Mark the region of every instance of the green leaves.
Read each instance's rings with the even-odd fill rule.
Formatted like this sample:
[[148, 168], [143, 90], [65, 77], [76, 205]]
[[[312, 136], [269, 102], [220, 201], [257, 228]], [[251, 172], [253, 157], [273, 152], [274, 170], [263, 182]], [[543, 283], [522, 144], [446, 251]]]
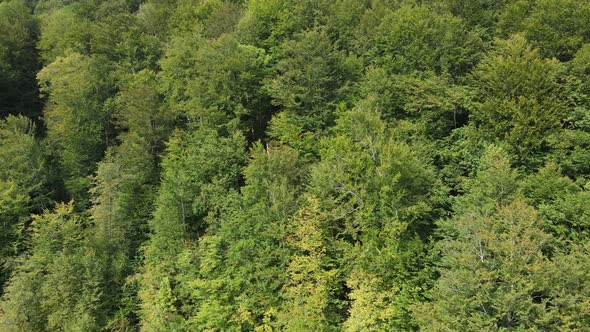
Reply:
[[449, 73], [454, 76], [460, 76], [470, 69], [475, 63], [483, 46], [477, 31], [466, 29], [465, 24], [461, 19], [446, 13], [440, 14], [425, 6], [402, 6], [399, 10], [388, 12], [379, 25], [372, 33], [371, 44], [369, 45], [370, 63], [376, 63], [385, 67], [390, 72], [398, 74], [406, 74], [415, 71], [421, 71], [430, 70], [439, 73]]
[[[102, 262], [95, 259], [94, 254], [85, 244], [84, 220], [75, 214], [73, 204], [59, 204], [54, 212], [46, 211], [43, 215], [35, 216], [31, 225], [32, 231], [30, 253], [22, 258], [22, 262], [13, 275], [4, 295], [1, 308], [3, 329], [10, 331], [72, 330], [82, 329], [92, 331], [97, 330], [97, 325], [101, 323], [94, 320], [101, 315], [96, 314], [102, 304], [99, 286], [102, 282]], [[76, 318], [71, 320], [70, 313], [76, 313]]]
[[[152, 234], [145, 248], [146, 261], [141, 276], [141, 289], [139, 294], [142, 301], [142, 312], [145, 326], [150, 329], [158, 329], [171, 319], [181, 324], [193, 308], [176, 308], [179, 312], [184, 311], [185, 316], [173, 316], [174, 310], [170, 311], [169, 304], [166, 305], [166, 310], [162, 311], [162, 301], [174, 296], [180, 297], [183, 288], [188, 286], [184, 283], [189, 276], [178, 272], [182, 267], [180, 259], [186, 244], [198, 241], [203, 235], [204, 229], [219, 227], [216, 218], [223, 205], [218, 203], [221, 197], [226, 197], [236, 190], [242, 166], [245, 160], [245, 139], [239, 132], [229, 137], [222, 137], [215, 130], [205, 127], [198, 127], [188, 131], [177, 131], [172, 135], [168, 144], [167, 153], [163, 161], [162, 181], [156, 202], [153, 218], [149, 223]], [[170, 283], [176, 283], [176, 287], [171, 289]], [[159, 298], [165, 296], [164, 300]]]
[[588, 22], [590, 22], [590, 11], [583, 1], [573, 0], [560, 1], [552, 0], [539, 0], [537, 1], [517, 1], [507, 5], [505, 10], [502, 14], [499, 24], [501, 32], [506, 35], [518, 32], [524, 32], [527, 38], [536, 47], [540, 49], [543, 56], [549, 58], [554, 57], [562, 61], [569, 61], [582, 44], [588, 42]]
[[[0, 2], [0, 293], [0, 330], [13, 331], [452, 331], [585, 330], [589, 324], [588, 253], [590, 168], [590, 60], [588, 7], [583, 0], [444, 0], [440, 1], [392, 0], [179, 0], [9, 1]], [[72, 201], [45, 212], [54, 201]], [[35, 73], [43, 96], [36, 98]], [[43, 101], [43, 117], [36, 115]]]
[[5, 116], [9, 114], [24, 114], [34, 117], [39, 115], [39, 107], [34, 76], [39, 64], [35, 54], [35, 44], [38, 32], [37, 20], [31, 15], [31, 10], [24, 1], [15, 0], [13, 1], [5, 1], [0, 4], [0, 115]]
[[522, 35], [515, 35], [506, 41], [498, 41], [495, 50], [486, 56], [473, 72], [474, 83], [478, 88], [478, 103], [473, 111], [472, 118], [474, 123], [484, 136], [491, 140], [501, 140], [509, 144], [514, 152], [518, 154], [520, 163], [534, 165], [534, 157], [546, 148], [548, 135], [561, 129], [561, 121], [567, 116], [569, 111], [562, 98], [563, 86], [560, 81], [563, 69], [557, 60], [542, 59], [536, 50], [532, 49]]
[[[564, 199], [568, 201], [578, 195], [579, 189], [569, 180], [560, 176], [559, 171], [554, 164], [550, 164], [523, 182], [517, 172], [511, 169], [505, 152], [491, 145], [482, 158], [480, 169], [474, 179], [466, 183], [466, 194], [457, 199], [454, 209], [456, 213], [452, 219], [441, 222], [445, 237], [437, 244], [441, 254], [440, 271], [441, 275], [432, 292], [432, 302], [418, 305], [415, 311], [424, 329], [428, 331], [457, 330], [461, 329], [476, 330], [565, 329], [579, 326], [588, 316], [582, 312], [580, 318], [571, 318], [569, 312], [577, 305], [570, 301], [579, 292], [585, 292], [579, 283], [578, 266], [557, 272], [556, 268], [570, 259], [585, 259], [579, 247], [567, 248], [564, 244], [570, 236], [578, 236], [583, 233], [565, 234], [554, 220], [562, 206]], [[527, 204], [522, 198], [520, 186], [524, 183], [525, 187], [523, 191], [534, 204], [538, 204], [539, 210]], [[574, 273], [567, 285], [561, 284], [562, 273]], [[586, 220], [580, 209], [581, 215], [568, 220]]]
[[205, 41], [198, 29], [194, 32], [186, 32], [173, 38], [162, 63], [163, 70], [160, 76], [164, 92], [168, 97], [168, 105], [177, 117], [184, 118], [189, 122], [212, 127], [226, 127], [226, 131], [230, 132], [239, 127], [247, 136], [253, 139], [263, 135], [265, 124], [270, 115], [267, 108], [268, 98], [261, 88], [262, 81], [266, 74], [268, 58], [263, 50], [250, 45], [241, 44], [233, 36], [225, 35], [214, 41]]
[[81, 17], [77, 12], [70, 7], [51, 12], [43, 16], [41, 20], [41, 34], [38, 46], [42, 51], [42, 57], [47, 63], [51, 63], [59, 57], [67, 56], [67, 52], [75, 52], [87, 54], [89, 49], [91, 25], [87, 18]]
[[379, 113], [361, 103], [355, 109], [341, 113], [332, 136], [323, 141], [320, 153], [321, 161], [313, 167], [310, 192], [317, 196], [322, 210], [326, 216], [332, 250], [331, 255], [343, 276], [335, 284], [335, 295], [343, 291], [343, 282], [349, 287], [350, 292], [336, 297], [348, 296], [350, 300], [348, 315], [343, 324], [344, 328], [351, 331], [366, 330], [412, 329], [416, 324], [406, 310], [408, 304], [418, 300], [421, 295], [417, 289], [425, 280], [419, 271], [425, 248], [419, 234], [428, 234], [435, 201], [429, 194], [437, 184], [428, 165], [412, 152], [411, 147], [395, 139], [393, 131], [380, 117]]
[[22, 116], [15, 117], [11, 115], [0, 121], [0, 220], [2, 227], [0, 238], [0, 260], [2, 264], [0, 276], [0, 287], [11, 272], [14, 257], [19, 254], [26, 244], [23, 232], [30, 221], [30, 213], [40, 211], [49, 201], [47, 189], [48, 175], [44, 145], [37, 141], [35, 137], [35, 124], [29, 119]]
[[59, 58], [50, 65], [46, 66], [38, 75], [42, 93], [49, 95], [44, 117], [48, 130], [48, 137], [50, 144], [56, 146], [65, 179], [66, 188], [82, 207], [85, 203], [86, 193], [90, 185], [89, 175], [94, 171], [96, 162], [102, 158], [104, 151], [112, 138], [109, 125], [110, 115], [104, 104], [109, 95], [111, 87], [107, 77], [101, 76], [102, 71], [108, 70], [108, 65], [102, 59], [95, 57], [88, 57], [77, 53], [73, 53], [64, 58]]
[[438, 244], [441, 251], [441, 276], [434, 287], [432, 295], [433, 302], [417, 306], [416, 313], [426, 331], [454, 330], [458, 329], [479, 330], [503, 328], [512, 329], [542, 327], [545, 302], [537, 297], [544, 293], [543, 272], [550, 264], [543, 251], [551, 237], [542, 231], [542, 221], [537, 211], [517, 197], [517, 173], [511, 170], [504, 152], [492, 146], [488, 148], [482, 160], [478, 175], [468, 185], [466, 194], [458, 200], [455, 209], [457, 213], [453, 219], [444, 222], [443, 229], [447, 231], [445, 238]]
[[278, 61], [274, 67], [276, 74], [274, 78], [266, 81], [266, 87], [273, 98], [273, 104], [276, 105], [302, 119], [304, 128], [309, 131], [316, 131], [333, 123], [333, 112], [346, 85], [347, 81], [354, 78], [356, 74], [355, 59], [347, 57], [333, 48], [327, 34], [321, 30], [309, 30], [282, 44], [278, 52]]

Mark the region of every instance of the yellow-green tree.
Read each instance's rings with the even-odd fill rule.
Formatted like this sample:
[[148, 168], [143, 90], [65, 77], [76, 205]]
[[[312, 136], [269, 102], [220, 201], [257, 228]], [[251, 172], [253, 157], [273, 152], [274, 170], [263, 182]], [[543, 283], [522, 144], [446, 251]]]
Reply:
[[333, 267], [330, 256], [330, 240], [327, 227], [327, 219], [321, 210], [317, 198], [309, 195], [306, 206], [299, 210], [297, 214], [290, 223], [291, 230], [287, 241], [297, 252], [292, 254], [287, 269], [288, 280], [283, 288], [284, 298], [282, 309], [278, 314], [278, 320], [277, 325], [284, 331], [329, 331], [337, 329], [332, 320], [338, 315], [334, 307], [333, 298], [335, 285], [339, 271]]

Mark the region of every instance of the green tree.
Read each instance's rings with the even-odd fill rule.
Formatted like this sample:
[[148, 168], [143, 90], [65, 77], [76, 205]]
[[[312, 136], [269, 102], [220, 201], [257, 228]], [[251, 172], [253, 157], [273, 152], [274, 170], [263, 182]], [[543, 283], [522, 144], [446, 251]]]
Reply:
[[352, 57], [348, 57], [343, 53], [334, 49], [330, 40], [325, 32], [321, 30], [310, 30], [303, 33], [297, 34], [294, 39], [284, 42], [277, 52], [278, 60], [274, 67], [276, 75], [270, 79], [266, 81], [266, 87], [273, 99], [272, 103], [301, 119], [307, 131], [317, 131], [331, 125], [334, 120], [333, 112], [347, 90], [348, 84], [357, 74], [357, 61]]
[[40, 17], [41, 24], [40, 31], [41, 31], [38, 46], [41, 58], [47, 63], [51, 63], [59, 57], [63, 57], [67, 56], [68, 52], [77, 52], [83, 54], [88, 54], [90, 46], [91, 30], [91, 22], [86, 18], [80, 16], [74, 8], [71, 6], [46, 13]]
[[124, 289], [131, 286], [128, 279], [140, 263], [137, 260], [140, 246], [147, 237], [147, 220], [151, 215], [156, 190], [155, 181], [155, 161], [149, 150], [138, 141], [125, 141], [122, 145], [108, 153], [104, 160], [99, 163], [94, 187], [91, 191], [93, 195], [91, 213], [92, 227], [89, 231], [88, 242], [92, 252], [93, 260], [101, 264], [102, 270], [97, 269], [95, 273], [103, 272], [104, 281], [98, 285], [101, 295], [101, 311], [97, 313], [102, 319], [101, 324], [119, 325], [136, 323], [137, 318], [134, 313], [125, 312], [130, 309], [124, 302], [125, 298]]
[[100, 262], [95, 260], [91, 252], [86, 251], [85, 241], [84, 220], [74, 213], [73, 204], [58, 204], [54, 212], [46, 211], [41, 215], [35, 216], [31, 225], [31, 245], [29, 253], [25, 255], [9, 282], [0, 305], [0, 323], [5, 331], [34, 331], [57, 330], [74, 331], [79, 330], [98, 331], [95, 315], [100, 305], [100, 294], [97, 286], [101, 283]]
[[142, 21], [145, 17], [134, 13], [131, 2], [121, 1], [102, 1], [98, 7], [92, 9], [93, 20], [89, 27], [89, 48], [91, 53], [103, 55], [116, 64], [116, 76], [125, 77], [136, 73], [144, 69], [154, 69], [158, 68], [157, 62], [162, 55], [163, 43], [159, 36], [152, 34], [152, 27], [146, 27]]
[[466, 330], [492, 330], [557, 329], [561, 324], [550, 319], [553, 304], [562, 300], [551, 296], [551, 285], [557, 276], [548, 278], [547, 272], [553, 266], [545, 252], [551, 242], [551, 236], [543, 231], [543, 220], [536, 210], [524, 202], [519, 193], [519, 174], [511, 168], [505, 152], [491, 145], [483, 156], [478, 174], [465, 184], [466, 192], [464, 196], [458, 197], [454, 206], [455, 216], [441, 223], [444, 237], [437, 246], [441, 254], [440, 277], [432, 292], [432, 302], [419, 305], [416, 311], [425, 331]]
[[47, 180], [47, 176], [46, 153], [44, 144], [36, 138], [36, 125], [32, 120], [23, 116], [10, 116], [0, 121], [0, 179], [8, 181], [14, 181], [29, 195], [32, 200], [32, 208], [38, 211], [45, 206], [47, 199], [44, 186]]
[[509, 3], [504, 10], [500, 11], [499, 32], [501, 36], [507, 36], [515, 33], [522, 32], [534, 47], [538, 48], [544, 57], [554, 57], [562, 61], [569, 61], [583, 44], [588, 42], [590, 15], [590, 10], [584, 1], [576, 0], [522, 0]]
[[164, 150], [164, 143], [168, 137], [172, 128], [173, 118], [166, 109], [162, 107], [162, 100], [163, 96], [159, 93], [159, 82], [156, 73], [148, 69], [145, 69], [128, 78], [123, 81], [123, 86], [115, 98], [114, 103], [114, 109], [112, 113], [113, 122], [119, 133], [118, 140], [122, 142], [133, 142], [138, 144], [152, 153], [154, 158]]
[[[426, 287], [431, 277], [426, 269], [422, 269], [427, 247], [424, 241], [432, 228], [429, 220], [435, 216], [436, 195], [429, 193], [437, 186], [433, 170], [403, 142], [396, 140], [391, 130], [382, 119], [379, 112], [360, 104], [355, 109], [342, 113], [337, 121], [335, 135], [324, 140], [320, 154], [322, 160], [314, 168], [310, 192], [318, 197], [322, 208], [328, 219], [327, 223], [330, 234], [335, 238], [335, 246], [343, 251], [335, 258], [344, 277], [336, 283], [336, 298], [351, 297], [351, 302], [344, 324], [344, 328], [349, 331], [398, 329], [410, 330], [416, 327], [407, 305], [421, 300], [420, 287]], [[346, 294], [345, 284], [350, 288], [350, 293]], [[368, 300], [377, 294], [379, 299]]]
[[500, 15], [508, 2], [503, 0], [498, 1], [494, 0], [445, 0], [443, 2], [445, 7], [453, 13], [453, 15], [459, 16], [471, 24], [469, 25], [483, 28], [488, 36], [493, 35]]
[[[205, 217], [210, 213], [215, 213], [216, 200], [227, 195], [231, 191], [237, 189], [241, 167], [245, 161], [245, 138], [239, 133], [226, 137], [220, 136], [215, 130], [205, 127], [197, 128], [185, 132], [177, 131], [170, 138], [165, 158], [162, 162], [162, 180], [155, 204], [155, 210], [149, 225], [152, 232], [144, 252], [146, 258], [140, 279], [141, 283], [140, 296], [142, 300], [142, 326], [148, 330], [157, 330], [176, 321], [182, 322], [183, 308], [177, 308], [172, 312], [163, 309], [161, 302], [173, 296], [178, 297], [179, 290], [173, 288], [167, 290], [171, 283], [176, 284], [176, 277], [184, 277], [179, 271], [178, 262], [184, 249], [200, 238], [207, 227]], [[179, 289], [187, 286], [178, 282]], [[164, 308], [171, 308], [168, 304]]]
[[471, 118], [474, 124], [487, 139], [504, 141], [510, 146], [511, 150], [519, 156], [519, 163], [530, 166], [547, 147], [548, 135], [560, 130], [569, 110], [562, 98], [564, 87], [561, 83], [562, 67], [556, 59], [542, 59], [537, 50], [530, 47], [523, 35], [515, 35], [507, 40], [497, 40], [495, 49], [486, 55], [473, 72], [474, 84], [478, 90]]
[[588, 84], [590, 76], [590, 44], [586, 44], [578, 51], [573, 59], [565, 64], [568, 75], [566, 79], [567, 85], [564, 94], [567, 104], [573, 109], [564, 120], [564, 130], [555, 133], [547, 138], [552, 151], [548, 159], [558, 162], [564, 174], [574, 179], [586, 178], [590, 171], [587, 164], [590, 160], [590, 154], [588, 153], [590, 145], [590, 84]]
[[44, 112], [44, 116], [49, 144], [56, 147], [66, 187], [70, 196], [76, 199], [76, 203], [83, 207], [87, 204], [87, 192], [91, 183], [90, 175], [95, 171], [95, 163], [102, 158], [106, 148], [112, 139], [112, 130], [110, 124], [110, 110], [105, 106], [105, 102], [109, 97], [112, 87], [108, 75], [103, 75], [109, 68], [103, 60], [97, 57], [89, 57], [76, 53], [71, 53], [67, 57], [59, 58], [39, 72], [38, 77], [42, 92], [48, 96]]
[[511, 330], [545, 328], [543, 321], [548, 299], [543, 298], [544, 288], [542, 271], [547, 269], [549, 263], [541, 251], [551, 237], [542, 231], [542, 221], [537, 212], [521, 200], [517, 199], [503, 206], [499, 206], [489, 215], [474, 213], [459, 214], [454, 221], [454, 237], [442, 241], [440, 249], [443, 253], [441, 276], [433, 291], [433, 302], [423, 306], [419, 315], [426, 331], [436, 331], [464, 329], [469, 330], [495, 330], [502, 329]]
[[556, 330], [578, 330], [583, 331], [588, 328], [590, 321], [590, 313], [588, 309], [588, 304], [590, 304], [590, 289], [587, 282], [589, 277], [588, 268], [590, 261], [590, 249], [587, 241], [583, 242], [575, 244], [567, 254], [563, 253], [557, 255], [552, 259], [552, 263], [549, 268], [544, 271], [543, 281], [545, 281], [545, 296], [551, 300], [547, 301], [546, 313], [545, 321], [547, 325]]
[[549, 163], [536, 173], [529, 175], [522, 183], [524, 196], [537, 208], [545, 221], [544, 229], [555, 237], [555, 244], [558, 250], [568, 252], [571, 246], [584, 241], [590, 234], [590, 214], [584, 203], [590, 197], [587, 186], [582, 187], [561, 174], [561, 170], [556, 163]]
[[296, 151], [286, 146], [269, 145], [265, 148], [260, 144], [255, 144], [251, 151], [251, 161], [244, 171], [245, 185], [241, 190], [241, 197], [231, 196], [217, 218], [217, 226], [210, 228], [199, 248], [199, 275], [189, 283], [192, 290], [191, 294], [197, 305], [190, 320], [192, 330], [268, 330], [274, 323], [277, 311], [283, 302], [283, 288], [288, 281], [284, 271], [288, 268], [291, 249], [287, 245], [286, 240], [290, 218], [296, 211], [299, 205], [304, 170], [298, 160]]
[[11, 115], [0, 121], [0, 221], [2, 225], [2, 231], [0, 237], [0, 289], [9, 275], [14, 263], [14, 258], [26, 247], [26, 239], [23, 232], [30, 221], [30, 212], [39, 212], [50, 201], [46, 187], [47, 183], [47, 174], [45, 160], [46, 155], [43, 144], [39, 143], [35, 137], [35, 125], [31, 120], [22, 116], [16, 117]]
[[471, 96], [470, 88], [455, 83], [449, 75], [438, 76], [432, 72], [417, 72], [406, 75], [390, 75], [385, 68], [377, 67], [369, 67], [359, 83], [359, 91], [365, 103], [369, 104], [378, 109], [388, 121], [403, 120], [414, 124], [420, 136], [425, 137], [429, 140], [441, 140], [450, 135], [453, 130], [464, 126], [467, 122], [468, 114], [467, 110]]
[[0, 3], [0, 116], [4, 117], [9, 114], [24, 114], [28, 116], [35, 117], [39, 115], [39, 104], [35, 79], [35, 73], [38, 68], [35, 46], [38, 32], [37, 20], [31, 15], [31, 10], [24, 1], [14, 0]]
[[262, 81], [268, 72], [268, 57], [263, 50], [250, 45], [240, 44], [232, 35], [224, 35], [216, 40], [201, 46], [197, 52], [194, 65], [198, 73], [188, 82], [187, 88], [188, 106], [191, 108], [187, 112], [192, 121], [217, 125], [228, 123], [229, 130], [236, 125], [252, 141], [263, 136], [270, 113], [268, 109], [269, 98], [262, 89]]
[[467, 29], [465, 23], [461, 18], [445, 13], [440, 14], [426, 6], [412, 6], [406, 5], [395, 11], [390, 11], [370, 34], [367, 47], [369, 57], [367, 63], [375, 63], [384, 67], [390, 72], [398, 74], [406, 74], [415, 71], [431, 70], [439, 74], [448, 73], [454, 76], [463, 75], [473, 67], [479, 58], [483, 45], [477, 30]]
[[137, 282], [130, 277], [139, 266], [140, 247], [147, 238], [148, 227], [147, 221], [152, 215], [156, 196], [159, 173], [157, 155], [164, 150], [163, 141], [168, 135], [170, 121], [161, 108], [161, 99], [158, 93], [155, 73], [148, 70], [144, 70], [124, 81], [124, 85], [115, 98], [113, 105], [114, 122], [119, 132], [117, 139], [120, 144], [109, 148], [104, 159], [98, 164], [92, 190], [92, 206], [89, 211], [93, 226], [89, 232], [89, 244], [94, 252], [94, 258], [104, 266], [103, 277], [106, 282], [100, 285], [102, 308], [100, 313], [103, 325], [114, 330], [124, 330], [138, 323], [137, 313], [138, 307], [136, 302]]
[[332, 2], [324, 0], [298, 0], [286, 2], [275, 0], [256, 0], [250, 2], [244, 14], [237, 27], [237, 33], [241, 40], [247, 43], [252, 44], [267, 49], [273, 50], [283, 43], [294, 39], [294, 35], [305, 33], [306, 30], [313, 30], [321, 26], [325, 23], [327, 13]]
[[198, 27], [195, 31], [183, 32], [173, 37], [162, 62], [163, 70], [160, 75], [164, 94], [168, 97], [169, 107], [181, 118], [190, 123], [196, 123], [208, 126], [226, 126], [225, 130], [229, 132], [239, 127], [250, 140], [263, 136], [266, 122], [270, 115], [268, 108], [268, 98], [260, 87], [267, 72], [268, 57], [263, 50], [250, 45], [240, 44], [232, 35], [224, 35], [216, 40], [208, 41], [203, 37]]
[[175, 29], [186, 31], [193, 29], [195, 25], [201, 26], [206, 37], [210, 39], [214, 39], [219, 37], [224, 34], [228, 34], [232, 32], [242, 15], [244, 8], [242, 1], [215, 0], [213, 1], [201, 1], [197, 2], [189, 1], [179, 1], [176, 7], [176, 12], [170, 17], [171, 23]]

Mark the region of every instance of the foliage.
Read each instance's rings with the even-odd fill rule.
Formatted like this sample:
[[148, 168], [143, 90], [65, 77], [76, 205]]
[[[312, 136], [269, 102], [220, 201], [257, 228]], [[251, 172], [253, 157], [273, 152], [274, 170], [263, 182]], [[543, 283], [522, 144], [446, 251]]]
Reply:
[[23, 237], [23, 230], [30, 221], [29, 214], [33, 212], [38, 212], [50, 201], [45, 191], [48, 180], [48, 175], [44, 168], [46, 153], [43, 145], [38, 142], [35, 137], [35, 124], [29, 119], [22, 116], [17, 117], [10, 115], [0, 123], [0, 220], [2, 227], [0, 238], [0, 253], [1, 261], [0, 286], [3, 285], [13, 267], [13, 256], [21, 252], [26, 244]]
[[531, 48], [522, 35], [515, 35], [505, 41], [498, 40], [496, 48], [481, 61], [473, 73], [474, 82], [478, 89], [478, 104], [474, 107], [473, 121], [483, 135], [492, 141], [498, 139], [507, 143], [519, 157], [519, 163], [534, 165], [535, 155], [546, 148], [548, 135], [561, 129], [563, 119], [567, 116], [569, 110], [562, 99], [563, 88], [561, 75], [562, 67], [556, 59], [542, 59], [537, 50]]
[[0, 3], [0, 116], [4, 117], [10, 114], [24, 114], [31, 117], [38, 117], [40, 113], [39, 101], [37, 97], [37, 89], [35, 79], [35, 74], [38, 69], [38, 62], [35, 46], [39, 31], [37, 19], [31, 14], [30, 9], [24, 1], [14, 0]]
[[84, 207], [86, 192], [90, 186], [90, 176], [95, 168], [95, 163], [101, 159], [111, 137], [109, 121], [109, 111], [105, 106], [105, 102], [109, 95], [110, 81], [100, 73], [109, 69], [101, 58], [89, 57], [76, 53], [72, 53], [66, 57], [59, 58], [39, 72], [38, 76], [41, 92], [49, 95], [44, 115], [50, 144], [56, 148], [65, 180], [66, 187], [71, 195]]
[[403, 74], [419, 71], [430, 70], [439, 73], [449, 73], [453, 75], [462, 75], [471, 68], [477, 60], [482, 46], [477, 30], [469, 31], [461, 19], [447, 13], [439, 14], [425, 6], [403, 6], [398, 10], [389, 12], [382, 20], [379, 26], [373, 31], [369, 51], [372, 62], [384, 66], [392, 73]]
[[0, 331], [14, 331], [587, 331], [590, 324], [590, 207], [590, 7], [585, 0], [70, 0], [0, 0]]

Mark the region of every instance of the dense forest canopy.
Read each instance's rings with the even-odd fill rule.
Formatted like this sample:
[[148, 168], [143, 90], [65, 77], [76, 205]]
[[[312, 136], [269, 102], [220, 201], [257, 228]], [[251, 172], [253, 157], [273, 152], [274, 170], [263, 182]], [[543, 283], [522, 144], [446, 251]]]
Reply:
[[590, 3], [581, 0], [0, 0], [0, 331], [547, 331], [590, 331]]

